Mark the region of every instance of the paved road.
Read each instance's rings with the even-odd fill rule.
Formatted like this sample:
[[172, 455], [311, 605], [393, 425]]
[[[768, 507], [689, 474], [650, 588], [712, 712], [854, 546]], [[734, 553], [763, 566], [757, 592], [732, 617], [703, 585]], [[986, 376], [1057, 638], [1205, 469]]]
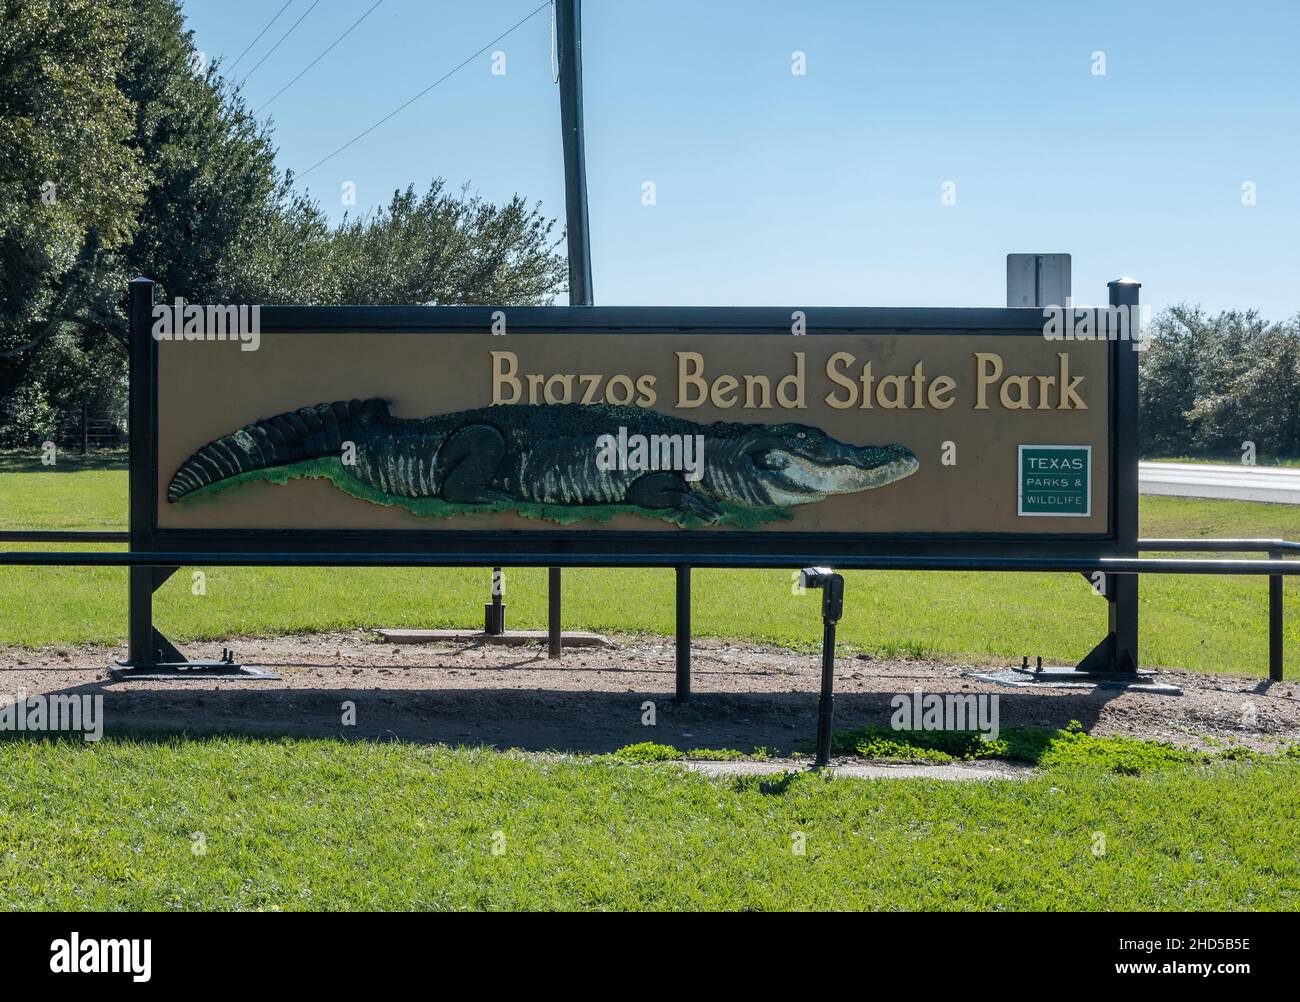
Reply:
[[1139, 466], [1140, 494], [1232, 499], [1292, 504], [1300, 504], [1300, 468], [1256, 467], [1241, 465], [1224, 465], [1141, 462]]

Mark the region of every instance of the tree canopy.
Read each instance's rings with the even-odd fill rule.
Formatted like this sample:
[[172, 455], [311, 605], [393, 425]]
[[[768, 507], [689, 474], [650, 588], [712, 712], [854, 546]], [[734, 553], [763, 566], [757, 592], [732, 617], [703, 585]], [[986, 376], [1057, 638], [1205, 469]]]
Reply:
[[1141, 360], [1140, 403], [1140, 442], [1145, 455], [1164, 456], [1204, 455], [1227, 458], [1240, 455], [1244, 442], [1253, 442], [1259, 455], [1290, 458], [1300, 456], [1300, 316], [1284, 323], [1269, 323], [1252, 311], [1226, 311], [1211, 317], [1198, 307], [1179, 305], [1162, 312], [1153, 322], [1148, 349]]
[[295, 189], [292, 174], [277, 169], [273, 137], [221, 74], [220, 64], [204, 66], [175, 0], [0, 0], [0, 402], [0, 445], [24, 443], [47, 433], [53, 413], [85, 405], [99, 411], [122, 410], [125, 390], [126, 284], [136, 274], [158, 281], [160, 297], [212, 303], [388, 304], [545, 303], [564, 287], [565, 272], [553, 221], [518, 195], [499, 206], [435, 177], [425, 192], [397, 191], [386, 208], [332, 226], [316, 202]]

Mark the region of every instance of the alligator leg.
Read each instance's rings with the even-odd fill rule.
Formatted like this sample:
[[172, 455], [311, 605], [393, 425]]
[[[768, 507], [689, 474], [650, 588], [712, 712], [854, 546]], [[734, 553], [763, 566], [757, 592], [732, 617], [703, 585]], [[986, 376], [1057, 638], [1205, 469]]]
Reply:
[[711, 499], [692, 492], [688, 483], [677, 473], [664, 471], [644, 474], [630, 484], [626, 493], [629, 503], [652, 510], [668, 509], [693, 516], [706, 523], [712, 523], [718, 520], [723, 513], [722, 507]]
[[438, 457], [438, 465], [447, 470], [442, 484], [441, 493], [444, 500], [454, 504], [481, 504], [508, 503], [517, 500], [503, 493], [489, 488], [505, 450], [505, 442], [500, 432], [490, 425], [480, 424], [467, 426], [456, 431], [443, 446]]

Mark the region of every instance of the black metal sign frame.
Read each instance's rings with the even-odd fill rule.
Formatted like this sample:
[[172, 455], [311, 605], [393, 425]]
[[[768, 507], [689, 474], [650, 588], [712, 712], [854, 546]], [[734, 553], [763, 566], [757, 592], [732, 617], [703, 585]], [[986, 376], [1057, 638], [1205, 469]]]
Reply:
[[[131, 286], [130, 538], [133, 551], [265, 553], [307, 552], [362, 553], [436, 552], [450, 556], [472, 553], [505, 567], [517, 559], [548, 555], [564, 565], [604, 564], [621, 555], [664, 566], [752, 564], [756, 551], [770, 558], [770, 567], [791, 566], [814, 557], [842, 569], [885, 555], [1132, 556], [1137, 553], [1137, 355], [1131, 342], [1109, 342], [1107, 531], [1087, 534], [845, 533], [693, 531], [650, 532], [559, 530], [490, 531], [458, 529], [383, 531], [188, 530], [158, 528], [158, 349], [150, 331], [154, 285], [139, 278]], [[737, 334], [790, 337], [790, 308], [540, 307], [261, 307], [261, 335], [310, 336], [321, 333], [430, 333], [490, 330], [494, 311], [505, 309], [512, 332], [565, 333], [599, 331], [613, 337], [650, 333]], [[809, 337], [844, 333], [918, 336], [955, 334], [1043, 337], [1043, 316], [1038, 309], [986, 309], [804, 308]], [[1136, 291], [1116, 282], [1110, 289], [1113, 305], [1136, 305]]]

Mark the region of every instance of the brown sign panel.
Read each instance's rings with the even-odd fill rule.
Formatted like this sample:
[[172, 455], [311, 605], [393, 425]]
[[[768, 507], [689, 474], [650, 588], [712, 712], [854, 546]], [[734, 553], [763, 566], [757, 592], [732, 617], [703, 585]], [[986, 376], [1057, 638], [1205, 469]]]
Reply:
[[484, 323], [377, 330], [374, 314], [354, 329], [268, 326], [253, 340], [156, 337], [156, 528], [158, 535], [271, 533], [263, 546], [278, 550], [292, 533], [474, 536], [487, 541], [547, 537], [581, 547], [596, 539], [608, 550], [622, 536], [687, 552], [720, 539], [750, 539], [754, 549], [816, 536], [821, 552], [834, 552], [834, 540], [926, 538], [1105, 540], [1112, 537], [1114, 387], [1112, 342], [1049, 340], [1026, 323], [971, 329], [968, 310], [961, 328], [855, 325], [797, 333], [662, 323], [631, 330], [558, 323], [511, 325], [509, 314], [481, 311]]

